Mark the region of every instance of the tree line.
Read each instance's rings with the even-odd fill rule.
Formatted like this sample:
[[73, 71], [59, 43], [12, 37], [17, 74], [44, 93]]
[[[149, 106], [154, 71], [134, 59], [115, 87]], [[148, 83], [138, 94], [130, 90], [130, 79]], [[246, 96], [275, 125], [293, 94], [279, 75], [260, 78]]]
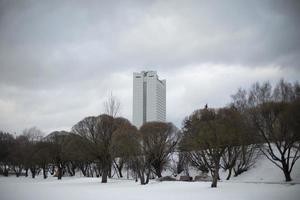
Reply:
[[50, 174], [60, 179], [65, 175], [72, 176], [79, 172], [83, 175], [89, 177], [101, 177], [102, 182], [106, 183], [109, 177], [116, 176], [122, 178], [126, 170], [127, 176], [133, 177], [142, 184], [147, 184], [152, 177], [162, 177], [162, 172], [166, 169], [171, 170], [174, 175], [184, 172], [188, 173], [188, 168], [192, 167], [202, 173], [210, 173], [212, 178], [212, 187], [217, 187], [217, 183], [220, 178], [219, 171], [223, 170], [228, 172], [226, 179], [230, 179], [232, 175], [237, 176], [246, 171], [253, 166], [259, 156], [264, 156], [280, 169], [284, 175], [286, 181], [292, 181], [291, 172], [300, 155], [300, 135], [299, 131], [300, 121], [300, 87], [298, 83], [291, 83], [280, 80], [274, 88], [268, 81], [262, 84], [256, 83], [248, 90], [240, 89], [232, 96], [232, 101], [228, 106], [221, 108], [209, 108], [206, 104], [204, 108], [196, 110], [184, 119], [180, 130], [171, 123], [159, 122], [147, 122], [138, 129], [125, 118], [116, 116], [120, 105], [112, 95], [106, 103], [107, 114], [87, 117], [78, 122], [72, 127], [70, 132], [62, 131], [55, 131], [44, 137], [39, 129], [34, 127], [24, 130], [22, 134], [15, 137], [11, 133], [0, 132], [0, 174], [8, 177], [11, 172], [17, 176], [29, 176], [29, 171], [32, 178], [41, 173], [45, 179]]

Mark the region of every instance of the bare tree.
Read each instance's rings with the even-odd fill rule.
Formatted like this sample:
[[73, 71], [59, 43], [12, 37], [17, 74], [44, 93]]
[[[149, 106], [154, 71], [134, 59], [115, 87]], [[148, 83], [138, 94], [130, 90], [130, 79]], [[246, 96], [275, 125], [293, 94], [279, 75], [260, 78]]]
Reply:
[[[129, 161], [129, 166], [136, 175], [136, 178], [139, 178], [140, 180], [141, 185], [144, 185], [149, 183], [149, 181], [151, 170], [151, 162], [147, 154], [143, 154], [142, 150], [140, 154], [139, 152], [137, 155], [131, 157], [131, 158]], [[137, 179], [136, 180], [137, 182]]]
[[122, 159], [126, 164], [128, 168], [132, 170], [136, 179], [140, 179], [141, 184], [144, 185], [149, 182], [150, 171], [151, 165], [149, 155], [144, 152], [142, 141], [142, 134], [138, 131], [136, 127], [129, 124], [125, 124], [117, 130], [113, 136], [112, 147], [112, 152], [114, 152], [115, 156]]
[[299, 139], [299, 130], [294, 130], [293, 124], [300, 124], [299, 118], [295, 118], [296, 116], [300, 116], [299, 111], [300, 104], [300, 100], [290, 105], [286, 103], [275, 103], [273, 102], [265, 103], [254, 109], [253, 110], [253, 122], [255, 127], [259, 133], [265, 143], [265, 144], [261, 150], [266, 157], [273, 163], [282, 170], [285, 176], [286, 181], [292, 181], [290, 174], [292, 170], [294, 165], [300, 156], [299, 152], [300, 148]]
[[240, 124], [240, 117], [239, 112], [233, 108], [229, 108], [217, 109], [219, 110], [205, 108], [201, 110], [196, 111], [184, 121], [183, 133], [184, 133], [183, 145], [186, 149], [186, 151], [193, 151], [197, 153], [193, 159], [202, 165], [203, 165], [210, 170], [212, 177], [212, 182], [211, 187], [217, 187], [217, 182], [219, 178], [219, 171], [221, 162], [221, 158], [225, 151], [228, 146], [234, 144], [238, 134], [242, 131], [242, 124]]
[[42, 131], [36, 127], [32, 127], [24, 130], [23, 131], [22, 135], [26, 137], [30, 142], [34, 142], [39, 141], [42, 139], [43, 135], [44, 135]]
[[299, 130], [300, 119], [299, 115], [300, 88], [298, 83], [293, 84], [280, 80], [274, 89], [272, 87], [268, 82], [262, 84], [256, 83], [251, 88], [248, 93], [243, 93], [239, 92], [234, 96], [234, 104], [238, 106], [237, 102], [244, 102], [242, 103], [246, 108], [243, 113], [248, 117], [248, 120], [255, 131], [254, 136], [259, 136], [257, 141], [265, 144], [260, 146], [261, 151], [269, 160], [283, 171], [286, 181], [291, 181], [291, 172], [296, 162], [299, 158], [300, 145], [299, 142], [300, 141]]
[[12, 134], [0, 131], [0, 174], [3, 174], [4, 176], [8, 176], [9, 169], [9, 165], [11, 162], [11, 155], [10, 157], [12, 147], [14, 143], [14, 138]]
[[233, 125], [237, 131], [232, 130], [232, 132], [228, 134], [229, 138], [227, 139], [227, 143], [226, 148], [222, 156], [221, 166], [224, 170], [228, 170], [228, 175], [226, 179], [229, 180], [233, 170], [235, 176], [236, 176], [246, 171], [255, 164], [255, 162], [258, 156], [259, 146], [260, 148], [259, 140], [255, 136], [254, 132], [250, 126], [248, 119], [243, 111], [233, 106], [232, 109], [234, 109], [238, 117], [236, 118], [232, 117], [232, 121], [235, 121], [235, 125]]
[[131, 123], [127, 119], [121, 118], [115, 118], [108, 115], [104, 114], [96, 117], [87, 117], [82, 120], [72, 127], [72, 132], [82, 137], [85, 142], [86, 140], [86, 147], [90, 154], [98, 160], [98, 165], [102, 172], [102, 182], [106, 184], [111, 169], [113, 158], [111, 151], [112, 140], [114, 132], [120, 127], [124, 124]]
[[105, 113], [113, 117], [115, 117], [119, 114], [120, 110], [120, 102], [118, 98], [111, 93], [107, 99], [104, 103], [104, 105]]
[[54, 158], [52, 154], [53, 152], [53, 145], [51, 142], [45, 141], [40, 141], [35, 144], [35, 159], [34, 159], [37, 165], [42, 169], [43, 173], [43, 178], [46, 179], [48, 175], [47, 176], [49, 169], [49, 164], [54, 162]]
[[66, 146], [70, 139], [69, 134], [70, 136], [70, 132], [64, 131], [54, 131], [47, 136], [47, 141], [51, 142], [52, 145], [49, 147], [53, 148], [51, 149], [51, 153], [53, 157], [53, 161], [55, 165], [57, 168], [56, 174], [55, 174], [59, 180], [61, 179], [65, 172], [64, 170], [68, 162], [68, 160], [67, 158], [69, 153], [66, 148]]
[[252, 144], [244, 145], [246, 144], [241, 144], [241, 146], [239, 146], [240, 150], [239, 149], [237, 157], [236, 159], [234, 169], [233, 167], [234, 172], [234, 176], [237, 176], [248, 170], [249, 168], [253, 167], [256, 162], [256, 161], [260, 154], [259, 153], [259, 149], [260, 151], [261, 144]]
[[29, 153], [27, 153], [28, 149], [27, 146], [28, 142], [27, 138], [22, 135], [20, 135], [14, 140], [10, 154], [10, 158], [11, 166], [12, 169], [15, 173], [18, 178], [21, 174], [23, 169], [25, 168], [26, 172], [26, 177], [29, 167], [27, 163], [29, 161], [27, 160]]
[[155, 174], [159, 177], [161, 177], [163, 168], [168, 164], [170, 154], [174, 151], [178, 141], [179, 137], [179, 132], [175, 126], [170, 123], [156, 122], [148, 122], [143, 125], [140, 129], [141, 134], [142, 138], [144, 153], [148, 155]]
[[40, 170], [40, 166], [38, 164], [37, 144], [42, 138], [43, 136], [43, 132], [39, 129], [36, 127], [31, 127], [31, 128], [23, 130], [22, 136], [26, 138], [25, 148], [24, 151], [26, 151], [25, 156], [25, 165], [26, 171], [29, 167], [30, 173], [31, 171], [32, 178], [35, 178], [36, 174], [38, 174]]
[[[187, 153], [183, 152], [179, 151], [181, 152], [178, 152], [178, 160], [176, 164], [176, 170], [174, 170], [174, 174], [176, 175], [181, 173], [182, 172], [186, 170], [187, 167], [188, 169], [189, 164], [188, 166], [189, 159], [187, 155]], [[181, 148], [181, 144], [179, 142], [179, 148]]]
[[139, 151], [140, 146], [139, 141], [140, 143], [140, 136], [136, 127], [128, 123], [127, 123], [120, 126], [117, 131], [113, 134], [112, 139], [111, 152], [113, 156], [113, 161], [119, 177], [123, 177], [122, 170], [125, 164], [128, 164], [131, 159], [132, 161], [132, 157], [137, 155]]

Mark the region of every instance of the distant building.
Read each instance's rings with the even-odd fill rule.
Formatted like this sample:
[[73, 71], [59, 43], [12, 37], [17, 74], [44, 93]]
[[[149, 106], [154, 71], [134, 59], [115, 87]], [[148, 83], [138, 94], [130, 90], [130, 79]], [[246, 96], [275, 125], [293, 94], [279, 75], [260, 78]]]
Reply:
[[151, 121], [157, 121], [166, 122], [166, 80], [159, 80], [158, 76], [156, 71], [143, 71], [139, 73], [133, 73], [133, 118], [132, 120], [134, 125], [139, 128], [143, 123]]

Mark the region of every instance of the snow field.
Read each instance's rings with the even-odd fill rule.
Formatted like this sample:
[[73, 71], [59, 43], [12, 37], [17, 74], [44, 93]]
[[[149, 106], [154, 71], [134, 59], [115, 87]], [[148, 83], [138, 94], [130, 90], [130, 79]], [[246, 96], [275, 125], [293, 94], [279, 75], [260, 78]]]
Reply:
[[[253, 168], [237, 177], [233, 177], [228, 181], [224, 180], [228, 172], [219, 171], [222, 181], [218, 182], [218, 188], [210, 188], [210, 182], [158, 182], [153, 180], [147, 185], [141, 185], [133, 180], [119, 179], [109, 179], [107, 184], [101, 184], [101, 178], [95, 178], [77, 177], [63, 177], [61, 181], [51, 176], [44, 180], [41, 175], [33, 179], [29, 177], [22, 177], [16, 178], [15, 176], [5, 177], [0, 176], [0, 200], [109, 200], [113, 199], [132, 200], [150, 200], [154, 199], [177, 200], [197, 200], [201, 199], [206, 200], [264, 200], [270, 199], [275, 200], [300, 200], [300, 161], [298, 161], [294, 167], [292, 174], [293, 181], [290, 183], [285, 183], [282, 171], [264, 157], [261, 157]], [[197, 172], [191, 170], [192, 174]]]
[[218, 188], [210, 188], [210, 182], [159, 182], [153, 181], [149, 184], [143, 186], [131, 180], [122, 180], [110, 179], [108, 184], [101, 184], [99, 178], [65, 178], [60, 181], [51, 177], [46, 180], [40, 178], [32, 179], [23, 177], [19, 178], [11, 177], [8, 178], [0, 177], [0, 200], [15, 200], [19, 199], [28, 200], [40, 199], [49, 200], [58, 200], [62, 199], [75, 200], [94, 200], [99, 199], [106, 200], [110, 199], [137, 200], [143, 199], [147, 200], [158, 199], [167, 199], [178, 200], [182, 199], [197, 200], [202, 199], [221, 200], [246, 200], [250, 199], [261, 200], [269, 199], [276, 200], [299, 200], [300, 188], [299, 184], [289, 185], [291, 184], [273, 184], [255, 183], [221, 182], [218, 184]]

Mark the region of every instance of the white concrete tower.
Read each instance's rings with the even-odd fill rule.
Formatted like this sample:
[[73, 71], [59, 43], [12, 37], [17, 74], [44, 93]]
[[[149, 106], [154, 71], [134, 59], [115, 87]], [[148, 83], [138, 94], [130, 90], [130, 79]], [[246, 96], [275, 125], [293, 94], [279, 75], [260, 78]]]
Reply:
[[143, 123], [151, 121], [157, 121], [166, 122], [166, 80], [159, 80], [158, 76], [156, 71], [143, 71], [140, 73], [133, 73], [133, 117], [132, 121], [135, 126], [139, 128]]

